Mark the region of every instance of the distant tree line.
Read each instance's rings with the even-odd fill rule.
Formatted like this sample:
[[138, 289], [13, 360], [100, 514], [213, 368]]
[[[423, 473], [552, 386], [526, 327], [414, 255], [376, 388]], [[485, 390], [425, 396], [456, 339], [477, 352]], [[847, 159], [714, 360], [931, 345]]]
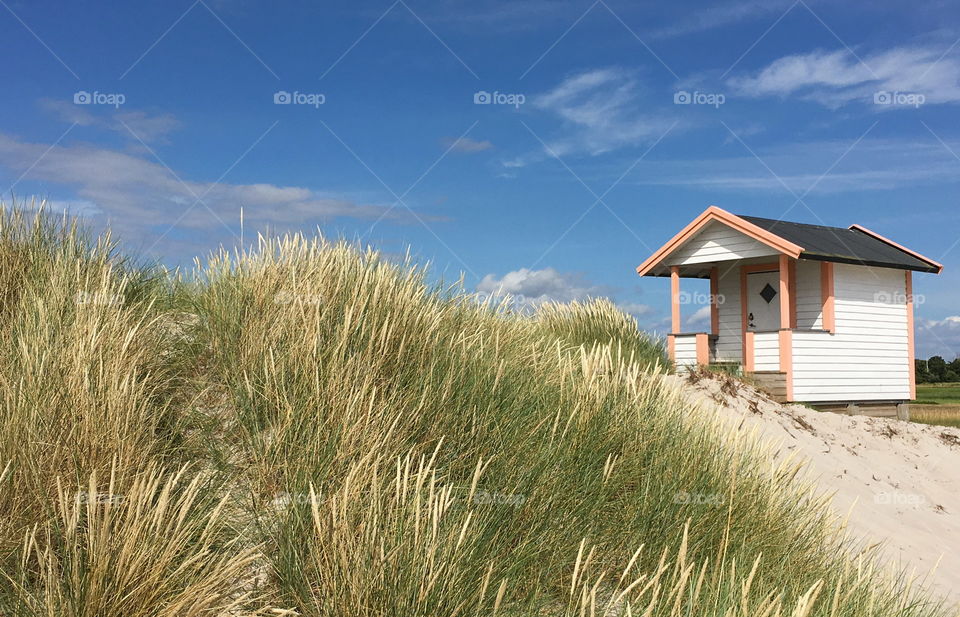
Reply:
[[929, 383], [960, 382], [960, 357], [948, 362], [942, 356], [933, 356], [926, 360], [915, 359], [916, 383]]

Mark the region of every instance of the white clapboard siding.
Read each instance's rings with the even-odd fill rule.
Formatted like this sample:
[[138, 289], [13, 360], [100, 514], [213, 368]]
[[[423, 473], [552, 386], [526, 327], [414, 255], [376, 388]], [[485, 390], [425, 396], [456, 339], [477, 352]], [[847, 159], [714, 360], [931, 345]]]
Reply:
[[722, 223], [713, 221], [666, 258], [665, 263], [669, 265], [678, 265], [717, 262], [746, 258], [776, 255], [776, 250], [744, 234], [733, 229]]
[[759, 332], [754, 334], [754, 371], [780, 371], [779, 345], [779, 332]]
[[910, 395], [909, 382], [908, 339], [905, 276], [901, 270], [834, 264], [836, 334], [798, 330], [793, 333], [793, 388], [795, 400], [808, 402], [858, 400], [908, 400]]
[[799, 260], [796, 264], [796, 311], [797, 327], [803, 329], [822, 329], [821, 266], [821, 262], [815, 261]]
[[696, 337], [693, 333], [689, 335], [682, 335], [674, 336], [675, 365], [678, 369], [685, 367], [696, 365], [697, 361], [696, 350]]
[[740, 272], [739, 267], [729, 267], [733, 264], [719, 264], [718, 269], [718, 299], [719, 334], [715, 348], [715, 360], [721, 362], [740, 362], [742, 358], [742, 317], [740, 305]]

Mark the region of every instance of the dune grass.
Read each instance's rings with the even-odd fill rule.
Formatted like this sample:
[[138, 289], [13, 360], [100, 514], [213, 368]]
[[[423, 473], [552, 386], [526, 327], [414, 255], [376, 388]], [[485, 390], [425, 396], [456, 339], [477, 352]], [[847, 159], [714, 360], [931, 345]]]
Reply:
[[960, 406], [956, 405], [939, 405], [911, 404], [910, 409], [910, 420], [915, 422], [933, 425], [953, 427], [960, 428]]
[[17, 283], [3, 286], [0, 400], [2, 418], [0, 500], [0, 615], [210, 615], [225, 614], [380, 615], [940, 615], [940, 610], [895, 575], [879, 571], [868, 555], [851, 553], [836, 532], [825, 505], [797, 476], [797, 466], [772, 467], [761, 446], [692, 417], [662, 380], [663, 348], [608, 302], [542, 306], [532, 317], [476, 301], [457, 286], [431, 285], [425, 270], [347, 245], [295, 236], [264, 240], [248, 254], [220, 252], [182, 278], [124, 263], [107, 240], [86, 240], [68, 223], [6, 211], [0, 217], [0, 273]]
[[[240, 549], [207, 554], [215, 537], [228, 527], [219, 513], [224, 510], [195, 465], [188, 478], [161, 479], [194, 459], [186, 440], [190, 424], [185, 380], [189, 354], [170, 332], [170, 286], [164, 273], [135, 266], [117, 255], [110, 238], [88, 239], [71, 221], [22, 210], [0, 211], [0, 340], [0, 459], [4, 468], [0, 490], [0, 615], [200, 615], [232, 605], [237, 571], [251, 558]], [[220, 539], [215, 544], [227, 548], [234, 541]]]

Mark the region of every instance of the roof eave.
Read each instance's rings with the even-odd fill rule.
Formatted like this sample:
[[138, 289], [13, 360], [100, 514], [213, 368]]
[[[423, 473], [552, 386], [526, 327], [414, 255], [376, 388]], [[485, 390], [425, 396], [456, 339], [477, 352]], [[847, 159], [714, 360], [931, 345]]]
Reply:
[[942, 265], [939, 270], [935, 265], [925, 266], [913, 266], [902, 264], [872, 260], [865, 260], [848, 257], [803, 252], [800, 257], [803, 259], [864, 266], [896, 269], [913, 271], [927, 273], [939, 274], [942, 269]]
[[930, 265], [933, 270], [924, 270], [916, 268], [905, 268], [917, 271], [926, 271], [937, 274], [941, 273], [943, 269], [943, 265], [937, 262], [911, 250], [883, 236], [858, 224], [854, 224], [849, 227], [849, 229], [861, 232], [889, 245], [913, 257]]

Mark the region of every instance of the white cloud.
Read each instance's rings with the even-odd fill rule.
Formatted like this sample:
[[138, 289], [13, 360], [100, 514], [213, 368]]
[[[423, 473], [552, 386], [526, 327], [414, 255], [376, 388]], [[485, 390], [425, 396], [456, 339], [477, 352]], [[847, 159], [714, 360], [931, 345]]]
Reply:
[[487, 274], [477, 285], [477, 292], [497, 296], [512, 295], [521, 303], [535, 304], [547, 301], [568, 302], [605, 294], [608, 288], [590, 283], [581, 273], [562, 273], [552, 268], [537, 270], [522, 268], [508, 273], [499, 278], [492, 274]]
[[[608, 286], [596, 284], [588, 280], [582, 273], [560, 272], [552, 268], [537, 270], [522, 268], [507, 273], [501, 277], [491, 274], [485, 275], [476, 288], [482, 298], [510, 296], [517, 306], [523, 308], [532, 308], [544, 302], [561, 302], [582, 301], [590, 298], [611, 296], [615, 290]], [[630, 302], [616, 303], [619, 309], [636, 317], [647, 316], [653, 312], [652, 308], [643, 304]]]
[[65, 122], [75, 123], [81, 126], [91, 126], [110, 130], [116, 132], [129, 139], [141, 140], [147, 143], [165, 142], [168, 135], [180, 127], [181, 123], [172, 114], [166, 113], [153, 115], [139, 110], [114, 109], [106, 106], [80, 106], [68, 101], [56, 99], [41, 99], [40, 106], [53, 113]]
[[475, 140], [468, 137], [463, 137], [457, 138], [447, 137], [440, 140], [444, 148], [449, 148], [451, 151], [461, 153], [474, 153], [484, 151], [492, 148], [493, 144], [489, 141], [485, 140]]
[[[803, 99], [814, 101], [831, 108], [836, 108], [854, 101], [873, 104], [875, 94], [882, 91], [921, 94], [924, 98], [924, 104], [960, 103], [960, 59], [957, 55], [943, 56], [944, 49], [929, 47], [899, 47], [874, 54], [861, 55], [863, 63], [849, 50], [816, 51], [779, 58], [755, 74], [731, 78], [728, 83], [741, 94], [754, 97], [778, 96], [783, 97], [796, 95]], [[891, 109], [892, 105], [877, 105], [876, 109]]]
[[[642, 113], [640, 84], [632, 73], [616, 68], [606, 68], [582, 72], [566, 79], [550, 91], [534, 97], [531, 102], [534, 107], [548, 112], [561, 118], [570, 135], [548, 141], [549, 149], [560, 156], [571, 153], [596, 155], [627, 146], [635, 146], [652, 142], [661, 137], [674, 123], [669, 119]], [[514, 167], [522, 162], [514, 161]]]
[[624, 302], [620, 303], [617, 303], [617, 308], [636, 317], [647, 316], [651, 315], [654, 311], [653, 307], [644, 304], [631, 302]]
[[387, 213], [387, 206], [356, 203], [349, 199], [303, 187], [274, 185], [266, 183], [236, 184], [186, 180], [182, 182], [161, 164], [142, 156], [86, 145], [60, 146], [25, 142], [0, 133], [0, 164], [12, 170], [14, 177], [26, 171], [21, 183], [29, 181], [55, 184], [70, 189], [76, 197], [61, 204], [72, 210], [102, 215], [127, 239], [159, 227], [166, 228], [201, 197], [209, 211], [199, 203], [177, 225], [183, 229], [223, 231], [218, 218], [230, 222], [237, 221], [242, 205], [245, 219], [251, 224], [292, 226], [333, 217], [376, 218], [384, 215], [393, 220], [408, 220], [401, 207]]
[[711, 310], [710, 306], [705, 306], [700, 308], [686, 319], [686, 324], [689, 326], [696, 326], [710, 322]]
[[925, 359], [934, 355], [939, 355], [950, 360], [960, 355], [960, 316], [949, 316], [940, 320], [935, 320], [920, 318], [916, 320], [916, 339], [917, 344], [916, 357], [920, 359]]

